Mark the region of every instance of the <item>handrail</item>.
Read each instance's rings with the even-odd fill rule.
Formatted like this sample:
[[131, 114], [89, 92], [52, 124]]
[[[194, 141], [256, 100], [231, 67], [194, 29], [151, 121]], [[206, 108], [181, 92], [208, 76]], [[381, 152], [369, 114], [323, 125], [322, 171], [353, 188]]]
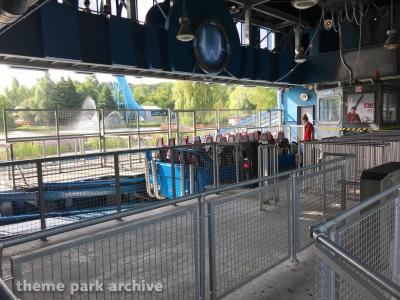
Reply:
[[383, 289], [392, 296], [400, 300], [400, 287], [390, 280], [381, 274], [373, 270], [367, 266], [362, 262], [350, 254], [344, 249], [333, 242], [325, 235], [315, 228], [313, 231], [313, 237], [315, 241], [321, 244], [334, 253], [338, 257], [342, 259], [352, 267], [372, 281], [377, 285]]
[[398, 184], [381, 193], [377, 194], [346, 210], [338, 214], [334, 217], [321, 224], [314, 226], [310, 229], [310, 233], [312, 237], [314, 236], [313, 231], [318, 231], [325, 234], [334, 226], [345, 220], [354, 214], [371, 205], [385, 197], [395, 192], [400, 190], [400, 184]]
[[400, 183], [380, 193], [373, 196], [355, 206], [352, 207], [338, 214], [334, 217], [321, 224], [310, 227], [310, 235], [316, 242], [321, 244], [356, 270], [365, 276], [392, 296], [393, 296], [400, 300], [400, 287], [386, 277], [370, 268], [363, 263], [327, 237], [328, 232], [331, 228], [344, 221], [356, 213], [357, 213], [375, 203], [385, 197], [395, 192], [400, 190]]
[[0, 277], [0, 299], [3, 300], [19, 300], [11, 291], [2, 279]]
[[[5, 248], [40, 239], [44, 239], [48, 237], [83, 228], [130, 216], [156, 209], [184, 202], [191, 200], [203, 198], [210, 195], [220, 193], [231, 190], [234, 188], [239, 188], [277, 178], [285, 177], [305, 171], [340, 162], [346, 161], [351, 155], [347, 157], [342, 157], [328, 161], [322, 162], [321, 163], [273, 175], [254, 179], [214, 189], [204, 192], [182, 197], [157, 204], [133, 210], [127, 210], [93, 219], [86, 220], [53, 228], [47, 229], [27, 235], [12, 237], [0, 241], [0, 251]], [[174, 146], [174, 148], [182, 148], [182, 146]], [[157, 148], [161, 150], [166, 148]], [[123, 151], [124, 154], [127, 151]]]

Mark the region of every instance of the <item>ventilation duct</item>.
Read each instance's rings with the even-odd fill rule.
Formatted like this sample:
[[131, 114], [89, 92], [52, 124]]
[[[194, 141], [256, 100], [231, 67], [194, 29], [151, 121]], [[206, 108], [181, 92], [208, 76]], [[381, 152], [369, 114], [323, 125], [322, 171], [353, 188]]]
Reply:
[[[14, 22], [24, 14], [28, 9], [30, 4], [30, 0], [0, 0], [0, 28], [6, 26], [4, 25], [10, 24]], [[32, 1], [33, 3], [37, 1]]]
[[317, 4], [320, 1], [318, 0], [292, 0], [291, 3], [294, 7], [301, 10], [310, 8]]

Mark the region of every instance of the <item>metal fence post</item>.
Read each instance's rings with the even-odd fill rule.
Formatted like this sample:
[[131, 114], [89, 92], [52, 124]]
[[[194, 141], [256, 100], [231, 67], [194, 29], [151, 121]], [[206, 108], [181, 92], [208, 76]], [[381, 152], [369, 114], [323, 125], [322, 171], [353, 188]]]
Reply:
[[169, 108], [167, 112], [167, 116], [168, 132], [168, 140], [172, 137], [172, 133], [171, 122], [172, 124], [171, 117], [172, 119], [171, 111]]
[[342, 165], [340, 172], [341, 172], [341, 208], [342, 210], [346, 210], [347, 204], [347, 184], [346, 186], [347, 178], [347, 171], [346, 173], [347, 167], [347, 159]]
[[140, 130], [140, 119], [139, 121], [140, 116], [139, 111], [136, 111], [136, 117], [137, 133], [138, 145], [138, 149], [141, 149], [141, 144], [140, 135], [141, 137]]
[[298, 262], [297, 256], [299, 233], [299, 201], [298, 178], [296, 173], [290, 175], [290, 183], [291, 189], [290, 187], [291, 194], [290, 192], [289, 211], [289, 243], [291, 262]]
[[[11, 171], [12, 181], [13, 189], [16, 189], [16, 185], [15, 172], [15, 168], [14, 163], [11, 167]], [[14, 161], [14, 148], [12, 143], [10, 143], [9, 146], [10, 156], [10, 160], [13, 161]]]
[[114, 171], [115, 189], [115, 200], [118, 213], [119, 212], [121, 211], [121, 192], [120, 181], [119, 162], [119, 158], [118, 154], [115, 154], [114, 157]]
[[215, 272], [216, 272], [215, 265], [215, 242], [214, 221], [212, 213], [212, 206], [209, 202], [207, 205], [208, 231], [208, 248], [209, 252], [208, 255], [209, 277], [209, 287], [210, 299], [212, 300], [216, 298], [215, 292], [214, 290], [216, 285], [215, 282], [216, 275]]
[[176, 123], [176, 140], [178, 144], [180, 139], [179, 138], [180, 135], [179, 130], [180, 132], [179, 128], [180, 124], [179, 126], [179, 112], [177, 112], [175, 113]]
[[8, 131], [7, 120], [7, 116], [6, 111], [4, 108], [2, 112], [3, 116], [3, 127], [5, 139], [5, 143], [9, 142], [8, 141], [8, 134], [7, 129]]
[[221, 133], [220, 132], [220, 111], [218, 108], [216, 111], [216, 120], [217, 134]]
[[205, 195], [198, 198], [197, 208], [198, 206], [198, 215], [197, 224], [198, 228], [197, 235], [197, 264], [198, 266], [196, 280], [197, 300], [205, 300], [205, 213], [204, 215]]
[[171, 149], [170, 152], [171, 170], [171, 176], [172, 192], [172, 196], [174, 200], [176, 197], [176, 182], [175, 165], [175, 153], [174, 149]]
[[394, 264], [393, 272], [393, 276], [394, 280], [393, 280], [396, 284], [400, 284], [400, 195], [399, 191], [396, 200], [395, 198], [394, 213], [394, 259], [393, 266]]
[[[55, 110], [55, 116], [54, 114], [55, 120], [56, 129], [57, 141], [57, 156], [60, 157], [61, 155], [60, 135], [59, 126], [59, 119], [58, 112], [59, 111]], [[61, 173], [61, 160], [59, 160], [58, 163], [59, 173]]]
[[217, 149], [217, 145], [215, 142], [212, 146], [213, 160], [213, 172], [214, 188], [218, 188], [219, 187], [218, 176], [219, 178], [218, 171], [218, 160]]
[[40, 161], [36, 163], [37, 174], [38, 192], [39, 202], [40, 216], [40, 220], [41, 228], [42, 230], [46, 229], [46, 209], [45, 194], [44, 190], [43, 175], [42, 164]]
[[196, 124], [196, 111], [193, 111], [193, 138], [197, 135]]
[[240, 158], [240, 144], [236, 143], [238, 144], [235, 144], [235, 160], [236, 160], [235, 164], [236, 170], [235, 169], [236, 177], [236, 183], [239, 183], [240, 181], [240, 164], [239, 166]]

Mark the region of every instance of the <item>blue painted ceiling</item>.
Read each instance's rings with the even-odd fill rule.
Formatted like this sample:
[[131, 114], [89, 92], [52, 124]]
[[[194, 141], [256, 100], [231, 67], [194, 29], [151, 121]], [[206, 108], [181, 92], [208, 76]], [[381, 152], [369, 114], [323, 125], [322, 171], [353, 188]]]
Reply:
[[[341, 63], [338, 52], [338, 34], [334, 31], [325, 31], [321, 25], [321, 9], [316, 7], [303, 12], [302, 19], [309, 25], [303, 34], [303, 47], [308, 48], [311, 41], [310, 56], [307, 62], [298, 66], [293, 62], [294, 42], [291, 26], [276, 33], [277, 51], [272, 52], [258, 47], [241, 46], [234, 18], [238, 18], [237, 13], [233, 12], [234, 4], [241, 1], [200, 0], [188, 1], [187, 11], [191, 19], [191, 26], [195, 32], [202, 20], [209, 19], [216, 20], [225, 28], [231, 47], [231, 55], [225, 71], [218, 74], [206, 74], [197, 66], [193, 53], [192, 43], [179, 42], [175, 37], [180, 25], [178, 20], [182, 14], [182, 0], [176, 0], [171, 8], [169, 0], [159, 4], [167, 18], [162, 14], [159, 8], [155, 6], [148, 12], [145, 24], [140, 24], [129, 19], [79, 11], [73, 1], [60, 4], [53, 0], [0, 35], [0, 58], [3, 63], [45, 68], [53, 67], [85, 71], [189, 79], [234, 83], [267, 85], [276, 84], [308, 84], [322, 82], [344, 81], [348, 79], [348, 75]], [[381, 46], [386, 37], [385, 31], [388, 27], [388, 16], [378, 15], [372, 7], [365, 18], [362, 34], [362, 48], [358, 56], [359, 27], [353, 23], [343, 24], [343, 42], [345, 50], [344, 56], [357, 71], [358, 79], [369, 79], [378, 71], [382, 77], [399, 75], [399, 51], [387, 51]], [[269, 3], [269, 8], [279, 10], [295, 18], [298, 11], [283, 1], [274, 0]], [[274, 27], [283, 24], [275, 18], [268, 18], [255, 14], [256, 23], [264, 21]], [[396, 27], [400, 25], [396, 17]]]

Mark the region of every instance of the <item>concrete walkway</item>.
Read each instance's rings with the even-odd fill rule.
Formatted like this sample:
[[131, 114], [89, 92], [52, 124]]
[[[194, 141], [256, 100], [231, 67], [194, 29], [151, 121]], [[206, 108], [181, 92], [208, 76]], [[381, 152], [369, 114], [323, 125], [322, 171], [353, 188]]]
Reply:
[[286, 261], [272, 269], [263, 275], [255, 279], [223, 299], [230, 300], [308, 300], [314, 299], [314, 256], [315, 258], [313, 246], [311, 246], [303, 251], [298, 255], [299, 263], [291, 263], [290, 261]]

